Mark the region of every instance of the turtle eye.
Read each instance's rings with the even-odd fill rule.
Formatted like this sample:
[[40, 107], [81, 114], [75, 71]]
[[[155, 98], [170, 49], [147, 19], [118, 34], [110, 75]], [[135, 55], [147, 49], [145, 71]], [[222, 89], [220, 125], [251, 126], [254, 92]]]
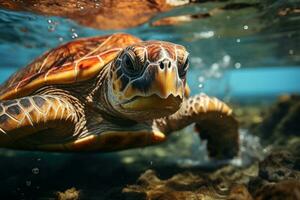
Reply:
[[185, 62], [182, 66], [182, 67], [179, 68], [179, 75], [182, 79], [183, 78], [186, 76], [187, 71], [189, 67], [189, 60], [190, 59], [186, 58]]
[[123, 68], [125, 73], [129, 75], [136, 75], [134, 74], [138, 73], [137, 69], [133, 60], [131, 56], [127, 54], [124, 54], [124, 56], [122, 60]]

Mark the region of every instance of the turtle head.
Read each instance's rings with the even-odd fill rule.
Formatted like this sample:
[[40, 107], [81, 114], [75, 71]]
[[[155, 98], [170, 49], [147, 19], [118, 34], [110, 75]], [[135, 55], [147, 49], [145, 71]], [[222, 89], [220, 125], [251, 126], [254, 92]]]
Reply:
[[142, 120], [158, 118], [174, 113], [179, 109], [183, 100], [184, 96], [186, 81], [186, 75], [189, 63], [188, 62], [188, 54], [184, 47], [173, 43], [158, 41], [148, 41], [135, 44], [124, 49], [116, 58], [111, 65], [110, 80], [108, 87], [109, 92], [109, 100], [114, 108], [115, 109], [128, 117], [135, 120]]

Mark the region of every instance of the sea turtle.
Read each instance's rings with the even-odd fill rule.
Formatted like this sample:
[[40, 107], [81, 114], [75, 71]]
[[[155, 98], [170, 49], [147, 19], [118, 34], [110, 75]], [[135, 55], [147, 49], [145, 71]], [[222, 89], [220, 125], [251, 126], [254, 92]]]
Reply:
[[174, 131], [181, 129], [195, 122], [197, 129], [201, 130], [201, 135], [209, 140], [208, 147], [212, 156], [231, 157], [236, 154], [238, 147], [237, 123], [231, 113], [231, 109], [224, 103], [215, 98], [211, 98], [203, 94], [188, 98], [189, 90], [186, 81], [186, 74], [189, 66], [188, 53], [183, 46], [163, 41], [144, 41], [134, 36], [122, 32], [110, 35], [80, 39], [69, 42], [46, 53], [10, 77], [0, 88], [0, 147], [15, 148], [15, 149], [69, 152], [96, 151], [110, 151], [143, 146], [159, 143], [165, 140], [167, 135]]

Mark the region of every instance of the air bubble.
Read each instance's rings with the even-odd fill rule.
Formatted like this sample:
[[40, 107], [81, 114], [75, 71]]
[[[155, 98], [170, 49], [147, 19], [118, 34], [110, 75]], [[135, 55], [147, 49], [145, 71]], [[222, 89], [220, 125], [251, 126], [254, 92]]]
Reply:
[[48, 19], [47, 22], [49, 24], [48, 27], [48, 31], [51, 32], [52, 32], [56, 30], [56, 26], [58, 25], [58, 22], [56, 22], [50, 19]]
[[243, 28], [244, 30], [248, 30], [249, 26], [248, 28], [248, 25], [244, 25]]
[[236, 64], [235, 62], [235, 68], [237, 69], [241, 68], [241, 63], [237, 62]]
[[26, 186], [30, 187], [31, 185], [31, 181], [29, 180], [27, 181], [26, 182]]
[[36, 175], [39, 174], [39, 168], [33, 168], [32, 171], [32, 173]]
[[215, 35], [214, 31], [205, 31], [198, 33], [194, 33], [193, 36], [194, 34], [194, 38], [199, 39], [206, 38], [210, 38], [214, 36]]
[[226, 56], [223, 56], [222, 62], [223, 60], [222, 65], [222, 66], [226, 68], [227, 67], [229, 66], [231, 59], [232, 58], [228, 55], [224, 55]]
[[74, 39], [78, 37], [78, 34], [74, 32], [73, 34], [72, 32], [72, 38]]
[[192, 57], [190, 61], [193, 65], [194, 66], [198, 67], [199, 68], [204, 68], [205, 67], [205, 63], [204, 65], [202, 58], [198, 57]]
[[198, 81], [202, 83], [203, 82], [205, 81], [205, 77], [203, 76], [199, 76], [198, 79]]
[[55, 26], [51, 25], [48, 26], [48, 31], [51, 32], [55, 31]]
[[241, 40], [239, 38], [235, 41], [238, 43], [240, 43]]
[[211, 67], [211, 68], [213, 71], [217, 71], [219, 69], [219, 65], [217, 63], [213, 63]]

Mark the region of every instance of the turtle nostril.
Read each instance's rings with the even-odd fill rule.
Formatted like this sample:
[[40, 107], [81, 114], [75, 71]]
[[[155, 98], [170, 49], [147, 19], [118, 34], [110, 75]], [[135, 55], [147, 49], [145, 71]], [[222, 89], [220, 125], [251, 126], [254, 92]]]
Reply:
[[163, 69], [167, 67], [167, 68], [171, 68], [171, 62], [169, 60], [165, 60], [161, 62], [160, 63], [160, 69]]
[[164, 63], [162, 62], [160, 62], [160, 69], [164, 69]]

